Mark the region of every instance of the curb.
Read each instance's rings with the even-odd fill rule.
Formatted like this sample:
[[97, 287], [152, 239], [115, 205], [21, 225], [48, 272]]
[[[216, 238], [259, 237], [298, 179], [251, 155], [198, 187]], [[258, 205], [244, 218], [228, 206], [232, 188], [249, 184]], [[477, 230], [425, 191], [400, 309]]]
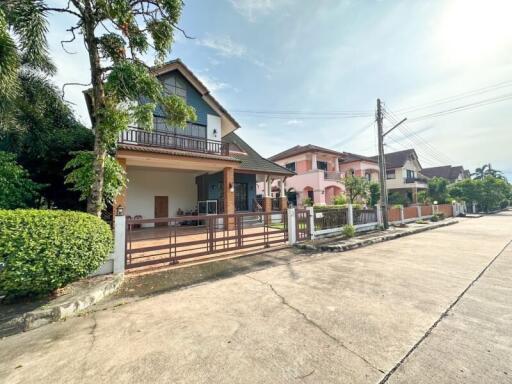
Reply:
[[418, 233], [455, 224], [459, 222], [456, 220], [451, 220], [431, 225], [397, 233], [388, 234], [370, 239], [362, 240], [346, 244], [341, 243], [335, 244], [322, 244], [318, 245], [310, 244], [295, 244], [294, 247], [301, 249], [310, 251], [333, 252], [341, 252], [359, 248], [382, 242], [391, 240], [406, 236], [412, 235]]
[[28, 312], [13, 321], [18, 323], [23, 331], [27, 331], [38, 328], [44, 325], [70, 317], [87, 308], [93, 305], [114, 292], [120, 287], [124, 279], [124, 274], [115, 274], [112, 279], [101, 283], [86, 293], [73, 298], [69, 301], [53, 307], [44, 309], [40, 309]]

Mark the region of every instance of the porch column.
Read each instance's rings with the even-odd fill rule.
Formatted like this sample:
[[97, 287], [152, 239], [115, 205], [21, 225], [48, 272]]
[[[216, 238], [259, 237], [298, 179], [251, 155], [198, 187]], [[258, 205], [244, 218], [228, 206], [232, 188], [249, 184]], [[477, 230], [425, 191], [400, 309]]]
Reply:
[[[119, 206], [121, 206], [125, 208], [125, 214], [126, 212], [126, 189], [125, 187], [115, 199], [114, 203], [112, 206], [113, 211], [112, 214], [113, 221], [115, 221], [116, 214], [118, 205]], [[121, 166], [124, 170], [126, 173], [126, 159], [124, 158], [116, 158], [117, 161]]]
[[336, 156], [335, 163], [335, 172], [339, 173], [339, 160]]
[[271, 185], [272, 181], [270, 176], [267, 176], [265, 182], [266, 188], [265, 195], [263, 198], [263, 211], [266, 212], [271, 212], [272, 210], [272, 199], [271, 195], [272, 187]]
[[[234, 190], [234, 168], [226, 167], [223, 172], [223, 177], [224, 199], [224, 213], [230, 215], [235, 213]], [[227, 219], [227, 224], [226, 228], [229, 230], [234, 229], [234, 225], [235, 221], [233, 217]]]
[[285, 190], [285, 179], [281, 179], [280, 182], [280, 199], [279, 206], [281, 211], [283, 211], [287, 209], [288, 207], [288, 203], [287, 196]]
[[314, 170], [317, 170], [317, 155], [318, 154], [314, 153], [312, 155], [312, 168], [310, 169]]

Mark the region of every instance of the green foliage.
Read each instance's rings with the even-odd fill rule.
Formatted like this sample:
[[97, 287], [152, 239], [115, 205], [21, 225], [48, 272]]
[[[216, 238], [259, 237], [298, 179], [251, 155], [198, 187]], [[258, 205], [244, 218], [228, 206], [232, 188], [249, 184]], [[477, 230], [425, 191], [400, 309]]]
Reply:
[[302, 202], [305, 207], [312, 206], [313, 206], [313, 200], [309, 197], [305, 197]]
[[500, 208], [503, 209], [507, 208], [508, 207], [510, 203], [508, 199], [503, 199], [500, 203]]
[[354, 226], [352, 225], [345, 225], [342, 230], [342, 234], [348, 238], [351, 238], [355, 236], [356, 232], [356, 230]]
[[417, 193], [417, 198], [419, 203], [422, 204], [427, 204], [431, 203], [431, 200], [429, 196], [428, 195], [427, 191], [421, 191]]
[[16, 122], [10, 122], [4, 132], [0, 132], [0, 151], [7, 151], [15, 154], [18, 163], [28, 171], [31, 178], [34, 182], [47, 185], [39, 191], [41, 196], [40, 206], [79, 210], [86, 207], [78, 202], [78, 194], [69, 190], [64, 184], [63, 168], [71, 158], [70, 151], [91, 150], [93, 146], [93, 135], [91, 131], [76, 121], [70, 108], [63, 101], [58, 90], [46, 79], [31, 73], [22, 73], [19, 77], [21, 88], [19, 94], [14, 101], [12, 114], [15, 118]]
[[53, 210], [0, 210], [0, 263], [4, 264], [0, 272], [0, 292], [14, 296], [47, 293], [86, 276], [95, 271], [107, 257], [113, 247], [112, 232], [108, 225], [98, 218], [85, 213]]
[[0, 81], [2, 85], [0, 88], [0, 111], [5, 108], [5, 102], [14, 98], [17, 93], [18, 85], [18, 80], [17, 75], [20, 64], [20, 60], [14, 40], [9, 33], [7, 21], [4, 13], [0, 7]]
[[430, 220], [433, 222], [438, 222], [439, 220], [439, 216], [436, 214], [435, 214], [431, 216]]
[[465, 201], [469, 206], [472, 202], [476, 202], [482, 211], [488, 212], [499, 208], [501, 201], [509, 198], [512, 190], [511, 186], [506, 180], [488, 175], [481, 179], [466, 179], [458, 182], [450, 186], [449, 191], [450, 196], [455, 199]]
[[448, 187], [449, 181], [443, 178], [439, 177], [434, 177], [428, 181], [427, 195], [430, 201], [436, 201], [440, 204], [446, 203], [449, 199]]
[[342, 179], [342, 183], [345, 185], [346, 193], [349, 202], [353, 204], [354, 202], [364, 200], [368, 197], [370, 182], [365, 178], [351, 175], [347, 175]]
[[[80, 200], [86, 200], [91, 197], [92, 189], [92, 185], [94, 178], [94, 153], [87, 151], [76, 152], [75, 157], [67, 163], [64, 169], [70, 171], [66, 177], [65, 182], [73, 185], [72, 189], [80, 193]], [[123, 168], [114, 157], [107, 155], [105, 159], [104, 168], [105, 169], [104, 176], [103, 199], [109, 203], [113, 203], [116, 197], [126, 186], [126, 173]]]
[[41, 186], [31, 180], [26, 170], [16, 163], [14, 155], [0, 151], [0, 209], [12, 209], [33, 206], [38, 195], [38, 191]]
[[406, 199], [404, 195], [398, 192], [393, 192], [389, 194], [388, 199], [388, 203], [391, 205], [405, 205], [406, 203]]
[[347, 200], [346, 196], [340, 194], [333, 197], [332, 202], [333, 205], [343, 205], [347, 204]]
[[370, 182], [369, 189], [369, 204], [372, 208], [373, 207], [378, 204], [380, 197], [380, 187], [379, 183], [375, 182]]

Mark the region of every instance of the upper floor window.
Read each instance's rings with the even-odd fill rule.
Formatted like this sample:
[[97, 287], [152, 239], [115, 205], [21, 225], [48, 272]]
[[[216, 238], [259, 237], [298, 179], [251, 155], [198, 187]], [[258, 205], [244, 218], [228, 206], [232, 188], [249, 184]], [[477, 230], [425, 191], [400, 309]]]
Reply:
[[297, 171], [296, 170], [296, 166], [295, 162], [290, 162], [292, 163], [287, 163], [285, 166], [287, 169], [293, 172]]
[[395, 169], [391, 169], [393, 170], [387, 170], [386, 173], [386, 178], [389, 179], [395, 179], [396, 177]]
[[169, 76], [163, 80], [163, 84], [166, 94], [171, 95], [176, 95], [186, 100], [187, 93], [186, 84], [182, 79], [177, 76]]
[[365, 171], [365, 176], [368, 181], [371, 181], [371, 173], [367, 171], [366, 173]]
[[350, 169], [345, 172], [345, 176], [354, 176], [355, 174], [355, 173], [354, 169]]
[[195, 137], [200, 138], [206, 138], [206, 126], [197, 124], [190, 123], [189, 122], [185, 128], [179, 128], [173, 127], [166, 123], [165, 118], [160, 116], [154, 116], [154, 128], [156, 132], [166, 133], [173, 134], [181, 136]]
[[326, 161], [317, 161], [317, 169], [325, 171], [329, 170], [328, 169], [328, 165]]
[[407, 179], [414, 179], [415, 177], [415, 172], [412, 170], [406, 170], [406, 175]]

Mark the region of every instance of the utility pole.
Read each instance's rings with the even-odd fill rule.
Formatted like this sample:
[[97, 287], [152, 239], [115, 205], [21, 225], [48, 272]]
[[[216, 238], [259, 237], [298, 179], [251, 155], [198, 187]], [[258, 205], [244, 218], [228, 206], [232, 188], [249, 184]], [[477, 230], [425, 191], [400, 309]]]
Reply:
[[388, 215], [388, 200], [386, 182], [386, 169], [384, 151], [383, 117], [382, 108], [380, 99], [377, 99], [377, 105], [376, 118], [378, 129], [378, 160], [380, 176], [380, 183], [381, 197], [380, 202], [383, 221], [384, 228], [387, 229], [389, 228]]

